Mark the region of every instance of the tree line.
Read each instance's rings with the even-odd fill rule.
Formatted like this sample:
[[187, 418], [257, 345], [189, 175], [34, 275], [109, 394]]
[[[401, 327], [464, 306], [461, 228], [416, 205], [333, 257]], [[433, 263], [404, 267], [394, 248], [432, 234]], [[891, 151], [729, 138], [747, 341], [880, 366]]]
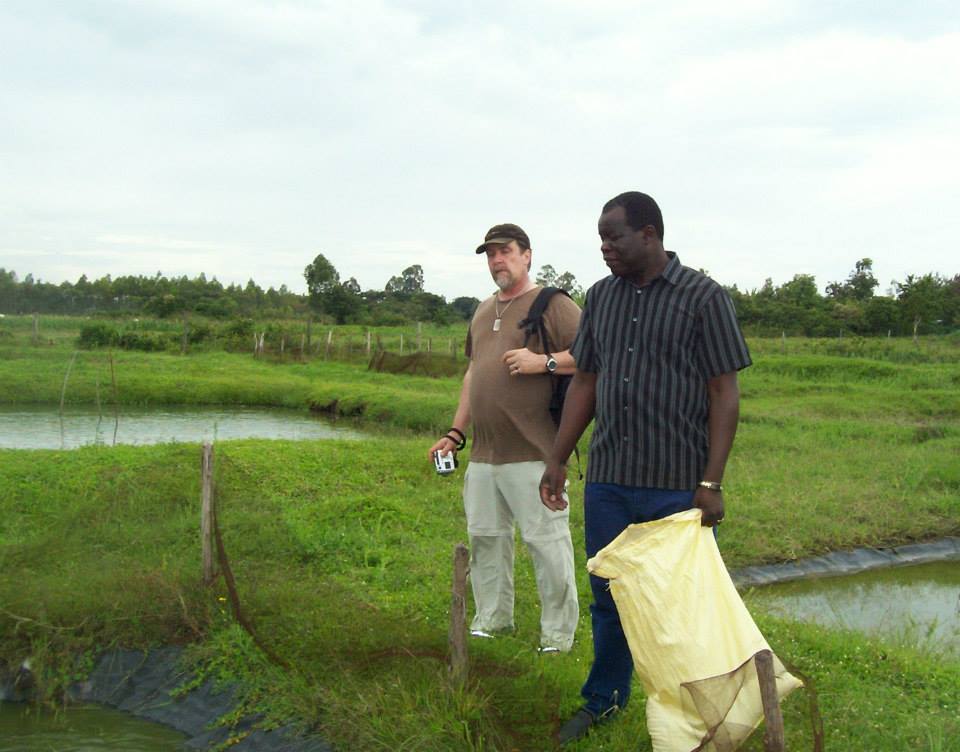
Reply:
[[[419, 321], [441, 325], [468, 320], [479, 302], [475, 297], [458, 297], [451, 301], [426, 290], [422, 266], [413, 264], [389, 279], [383, 290], [363, 290], [354, 278], [342, 280], [334, 265], [320, 253], [304, 270], [308, 294], [292, 293], [285, 285], [264, 290], [251, 279], [244, 285], [223, 285], [214, 277], [120, 276], [89, 280], [84, 274], [77, 282], [47, 283], [0, 268], [0, 314], [34, 313], [76, 315], [151, 315], [163, 318], [193, 313], [214, 318], [282, 318], [310, 316], [333, 323], [378, 326], [403, 325]], [[952, 332], [960, 327], [960, 275], [947, 278], [935, 273], [908, 276], [904, 281], [893, 281], [890, 295], [876, 295], [878, 285], [871, 258], [859, 259], [846, 280], [829, 283], [821, 295], [813, 275], [799, 274], [779, 286], [768, 279], [762, 287], [748, 291], [727, 287], [746, 333], [761, 336], [907, 335]], [[561, 287], [582, 303], [583, 289], [572, 274], [544, 265], [536, 276], [537, 283]]]

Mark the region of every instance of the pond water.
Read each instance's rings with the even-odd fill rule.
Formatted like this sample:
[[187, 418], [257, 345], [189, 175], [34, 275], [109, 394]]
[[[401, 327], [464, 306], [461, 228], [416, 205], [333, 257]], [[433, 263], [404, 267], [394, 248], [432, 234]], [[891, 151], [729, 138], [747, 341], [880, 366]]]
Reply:
[[175, 441], [197, 443], [208, 441], [249, 438], [289, 439], [294, 440], [335, 438], [342, 439], [361, 439], [361, 432], [312, 415], [305, 411], [278, 408], [198, 407], [123, 408], [117, 421], [109, 412], [101, 416], [95, 409], [71, 408], [65, 410], [62, 422], [57, 407], [31, 406], [0, 406], [0, 448], [31, 449], [69, 449], [92, 444], [132, 444], [143, 445]]
[[843, 627], [881, 636], [918, 647], [960, 655], [960, 561], [948, 561], [868, 571], [848, 576], [802, 580], [756, 588], [745, 595], [745, 600], [751, 608], [755, 605], [770, 613], [787, 618], [811, 621], [830, 627]]
[[97, 706], [71, 707], [64, 711], [54, 712], [25, 704], [0, 703], [0, 752], [100, 752], [104, 751], [171, 752], [182, 750], [186, 737], [173, 729], [134, 717], [118, 711]]

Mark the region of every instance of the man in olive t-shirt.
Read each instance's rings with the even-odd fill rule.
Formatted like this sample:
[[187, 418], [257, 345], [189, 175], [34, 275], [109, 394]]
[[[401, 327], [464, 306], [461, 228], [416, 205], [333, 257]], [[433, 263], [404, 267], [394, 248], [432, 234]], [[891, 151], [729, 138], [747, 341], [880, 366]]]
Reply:
[[513, 223], [492, 227], [476, 252], [485, 255], [498, 292], [480, 304], [471, 322], [465, 351], [470, 359], [451, 430], [430, 448], [430, 454], [454, 452], [472, 422], [474, 435], [471, 460], [465, 476], [464, 503], [471, 549], [471, 582], [476, 609], [470, 633], [481, 638], [513, 627], [514, 524], [518, 525], [533, 562], [542, 609], [540, 643], [542, 652], [565, 652], [571, 648], [579, 614], [567, 510], [551, 511], [539, 502], [539, 482], [557, 430], [549, 413], [553, 374], [571, 374], [575, 366], [568, 350], [575, 335], [581, 311], [566, 295], [554, 295], [543, 317], [550, 343], [560, 352], [546, 354], [538, 336], [526, 343], [520, 326], [541, 289], [530, 279], [531, 251], [527, 234]]

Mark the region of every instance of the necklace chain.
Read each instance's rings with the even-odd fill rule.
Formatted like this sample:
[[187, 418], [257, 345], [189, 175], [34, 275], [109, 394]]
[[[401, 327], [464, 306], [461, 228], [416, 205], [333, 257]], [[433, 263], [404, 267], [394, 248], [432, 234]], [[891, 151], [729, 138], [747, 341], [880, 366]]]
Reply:
[[498, 333], [501, 329], [501, 320], [502, 316], [513, 302], [518, 296], [511, 298], [504, 307], [503, 311], [500, 310], [499, 305], [499, 298], [495, 295], [495, 305], [496, 317], [493, 326], [493, 331]]

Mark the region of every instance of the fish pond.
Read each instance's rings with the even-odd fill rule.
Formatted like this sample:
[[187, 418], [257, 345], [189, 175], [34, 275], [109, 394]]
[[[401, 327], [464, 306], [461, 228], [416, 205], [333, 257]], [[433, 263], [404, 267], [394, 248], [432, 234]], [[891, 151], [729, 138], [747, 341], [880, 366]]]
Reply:
[[140, 719], [119, 711], [97, 706], [75, 706], [56, 712], [26, 704], [0, 702], [0, 752], [102, 752], [106, 751], [127, 752], [173, 752], [182, 750], [187, 737], [165, 726]]
[[758, 587], [745, 594], [747, 604], [784, 618], [815, 622], [827, 627], [851, 629], [923, 649], [960, 655], [960, 561], [937, 562], [866, 571], [852, 575], [814, 578]]
[[0, 448], [17, 449], [70, 449], [88, 445], [104, 445], [125, 444], [142, 445], [172, 442], [200, 443], [206, 441], [253, 438], [298, 440], [315, 439], [360, 439], [363, 435], [352, 427], [315, 416], [306, 411], [277, 408], [209, 407], [174, 407], [136, 408], [124, 407], [118, 415], [93, 409], [69, 408], [61, 415], [57, 407], [0, 405]]

